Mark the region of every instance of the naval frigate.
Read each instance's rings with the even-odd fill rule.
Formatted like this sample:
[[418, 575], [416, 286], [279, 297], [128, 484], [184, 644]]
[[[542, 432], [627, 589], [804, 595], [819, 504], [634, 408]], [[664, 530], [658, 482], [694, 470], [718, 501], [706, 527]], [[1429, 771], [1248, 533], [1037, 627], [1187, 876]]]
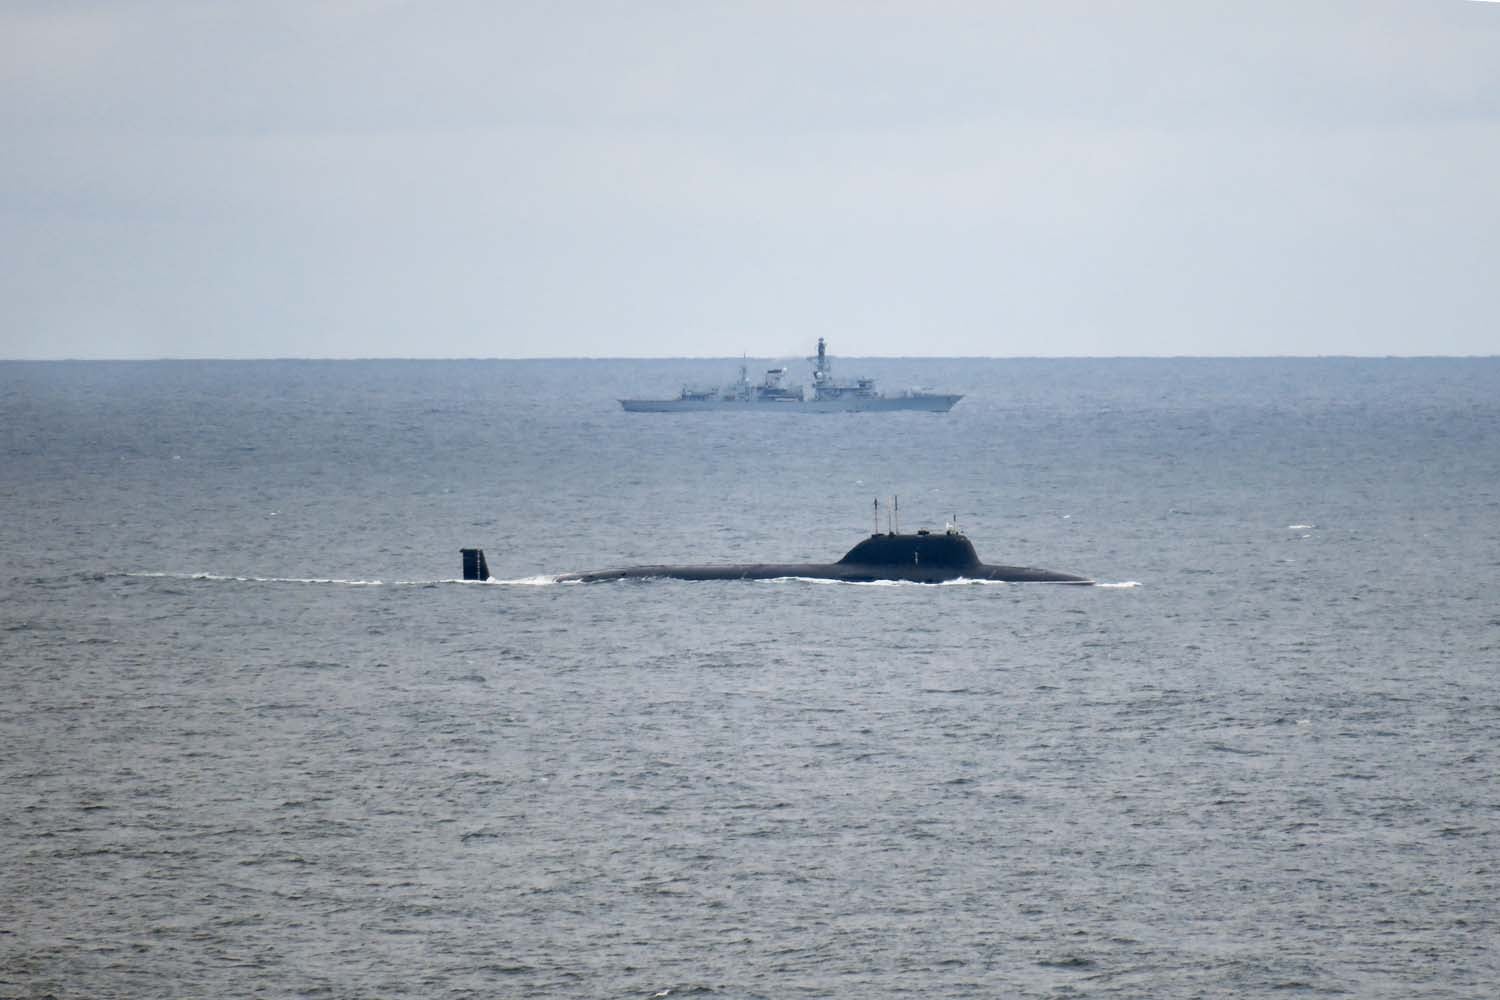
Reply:
[[758, 383], [748, 377], [746, 365], [741, 365], [738, 381], [716, 388], [695, 388], [684, 386], [677, 397], [668, 399], [620, 399], [621, 406], [628, 412], [682, 412], [728, 410], [775, 412], [948, 411], [962, 398], [962, 394], [932, 392], [915, 389], [893, 393], [882, 393], [877, 390], [874, 379], [866, 377], [843, 381], [834, 377], [824, 338], [819, 337], [815, 362], [811, 387], [785, 384], [786, 367], [768, 368]]

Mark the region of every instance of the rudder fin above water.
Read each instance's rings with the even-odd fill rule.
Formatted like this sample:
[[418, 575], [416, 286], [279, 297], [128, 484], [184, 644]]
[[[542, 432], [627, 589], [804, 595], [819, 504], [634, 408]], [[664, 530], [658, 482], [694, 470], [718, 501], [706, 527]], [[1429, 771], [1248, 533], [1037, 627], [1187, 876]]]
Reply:
[[491, 579], [484, 553], [482, 549], [474, 548], [461, 548], [463, 580], [468, 581], [485, 581]]

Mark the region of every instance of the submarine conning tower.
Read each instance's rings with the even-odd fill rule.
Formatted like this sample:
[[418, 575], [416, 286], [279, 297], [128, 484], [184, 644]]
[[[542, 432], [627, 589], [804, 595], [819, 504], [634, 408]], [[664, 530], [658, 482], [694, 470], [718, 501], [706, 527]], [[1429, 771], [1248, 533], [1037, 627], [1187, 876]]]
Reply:
[[910, 566], [917, 565], [934, 568], [967, 569], [981, 564], [972, 543], [965, 536], [954, 531], [936, 534], [923, 530], [913, 534], [875, 534], [858, 543], [838, 562], [845, 565], [892, 566]]

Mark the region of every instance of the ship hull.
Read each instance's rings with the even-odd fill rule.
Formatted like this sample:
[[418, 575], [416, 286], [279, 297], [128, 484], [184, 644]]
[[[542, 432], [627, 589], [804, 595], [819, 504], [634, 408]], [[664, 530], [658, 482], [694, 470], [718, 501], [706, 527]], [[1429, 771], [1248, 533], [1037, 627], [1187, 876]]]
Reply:
[[933, 584], [965, 580], [1009, 582], [1014, 583], [1029, 582], [1092, 585], [1095, 581], [1084, 577], [1031, 567], [981, 564], [964, 568], [849, 564], [843, 562], [830, 564], [752, 564], [705, 566], [643, 566], [566, 575], [558, 578], [560, 582], [594, 583], [632, 579], [670, 579], [692, 581], [725, 580], [756, 580], [797, 578], [859, 583], [894, 581]]
[[[1082, 576], [1032, 567], [981, 563], [971, 542], [954, 528], [937, 535], [923, 529], [914, 534], [876, 533], [859, 542], [837, 563], [767, 563], [715, 565], [647, 565], [568, 574], [555, 578], [560, 582], [592, 583], [638, 579], [670, 579], [694, 581], [806, 578], [854, 583], [884, 581], [897, 581], [932, 584], [966, 580], [975, 581], [1030, 582], [1090, 585], [1095, 581]], [[463, 549], [464, 580], [480, 580], [489, 578], [482, 551], [475, 549]]]
[[712, 411], [821, 413], [906, 411], [947, 412], [962, 398], [961, 394], [933, 394], [822, 400], [782, 400], [770, 401], [707, 399], [669, 399], [665, 400], [619, 399], [624, 410], [630, 412], [708, 412]]

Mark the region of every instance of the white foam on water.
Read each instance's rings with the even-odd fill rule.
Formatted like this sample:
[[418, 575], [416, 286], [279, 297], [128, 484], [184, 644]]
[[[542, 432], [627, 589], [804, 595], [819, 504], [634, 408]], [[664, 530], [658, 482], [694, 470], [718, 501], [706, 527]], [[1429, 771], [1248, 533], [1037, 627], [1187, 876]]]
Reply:
[[877, 586], [881, 587], [896, 586], [905, 581], [878, 580], [874, 581], [850, 581], [822, 578], [795, 576], [784, 577], [768, 578], [765, 582], [778, 583], [792, 582], [799, 583], [862, 586]]
[[457, 580], [451, 582], [479, 582], [485, 585], [506, 586], [527, 586], [534, 587], [555, 585], [560, 582], [557, 576], [549, 575], [537, 575], [529, 577], [509, 579], [501, 579], [493, 578], [483, 581], [469, 581]]
[[218, 582], [319, 585], [359, 587], [430, 587], [448, 584], [460, 584], [504, 586], [549, 586], [559, 582], [555, 575], [542, 575], [512, 579], [491, 579], [483, 581], [473, 581], [453, 578], [422, 580], [395, 580], [285, 577], [151, 571], [105, 574], [114, 577], [149, 579], [167, 579]]
[[366, 587], [387, 585], [385, 581], [377, 580], [361, 580], [330, 578], [299, 578], [226, 575], [207, 573], [139, 572], [127, 572], [112, 575], [128, 578], [146, 578], [192, 580], [218, 582], [262, 583], [289, 584], [316, 584]]
[[[167, 579], [218, 582], [346, 586], [351, 587], [427, 587], [451, 584], [511, 587], [544, 587], [584, 581], [562, 581], [558, 575], [540, 575], [509, 579], [492, 578], [482, 581], [449, 578], [434, 580], [359, 580], [355, 579], [252, 576], [153, 571], [106, 574], [114, 577], [149, 579]], [[728, 582], [800, 583], [868, 587], [893, 587], [1012, 586], [1012, 581], [963, 578], [928, 583], [908, 580], [878, 580], [856, 581], [796, 576], [755, 579]], [[1136, 580], [1116, 583], [1100, 583], [1095, 586], [1107, 588], [1130, 588], [1140, 586]], [[660, 577], [645, 580], [670, 578]]]
[[930, 583], [907, 580], [845, 580], [811, 577], [790, 576], [784, 577], [769, 578], [764, 582], [793, 582], [817, 584], [871, 587], [910, 587], [927, 588], [935, 586], [955, 586], [986, 585], [1009, 586], [1008, 581], [961, 578]]

